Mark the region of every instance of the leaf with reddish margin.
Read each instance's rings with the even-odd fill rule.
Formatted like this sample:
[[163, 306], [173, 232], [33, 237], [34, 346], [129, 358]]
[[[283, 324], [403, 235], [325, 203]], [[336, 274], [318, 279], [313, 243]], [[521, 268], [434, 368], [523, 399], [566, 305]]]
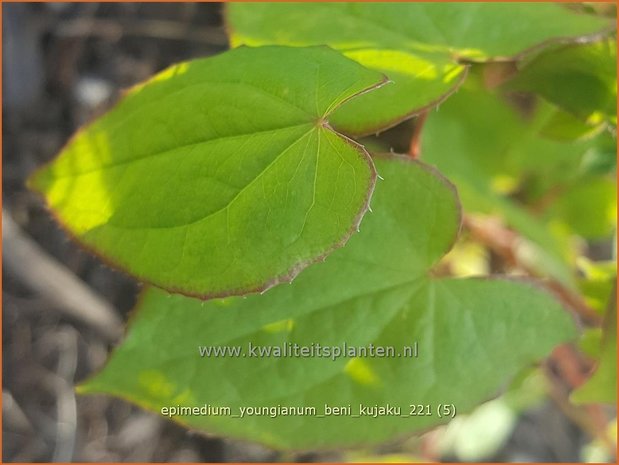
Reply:
[[227, 26], [232, 46], [276, 44], [300, 46], [327, 44], [367, 67], [385, 73], [394, 83], [376, 92], [362, 96], [350, 105], [335, 112], [332, 119], [333, 125], [346, 134], [365, 135], [386, 129], [439, 103], [457, 89], [466, 76], [466, 63], [517, 59], [527, 52], [553, 42], [581, 42], [594, 39], [612, 28], [610, 19], [584, 15], [552, 3], [434, 2], [400, 2], [284, 3], [280, 2], [252, 3], [233, 2], [227, 5]]
[[375, 168], [364, 148], [333, 131], [327, 122], [333, 111], [347, 101], [386, 82], [384, 77], [326, 47], [292, 48], [278, 46], [257, 48], [244, 47], [213, 57], [175, 65], [131, 91], [114, 109], [77, 133], [52, 163], [35, 172], [28, 184], [42, 194], [59, 221], [85, 246], [141, 280], [174, 292], [208, 298], [262, 291], [278, 283], [291, 280], [302, 269], [342, 246], [357, 228], [366, 210], [375, 181]]
[[[261, 442], [277, 448], [312, 449], [377, 443], [407, 433], [418, 432], [449, 420], [445, 405], [453, 406], [460, 415], [496, 393], [514, 374], [547, 354], [557, 344], [574, 336], [572, 319], [556, 300], [529, 281], [503, 279], [442, 279], [431, 276], [430, 269], [452, 245], [460, 227], [460, 206], [453, 186], [429, 166], [398, 156], [381, 156], [375, 159], [377, 170], [385, 180], [378, 183], [373, 198], [373, 212], [365, 217], [360, 230], [345, 247], [332, 254], [327, 260], [308, 269], [288, 286], [280, 286], [264, 295], [201, 302], [151, 289], [144, 292], [125, 342], [115, 352], [105, 369], [78, 389], [84, 393], [109, 393], [160, 413], [162, 408], [211, 406], [231, 408], [228, 416], [201, 415], [175, 416], [175, 420], [198, 430]], [[394, 355], [418, 347], [418, 357], [369, 357], [333, 356], [335, 348], [345, 344], [350, 347], [393, 347]], [[295, 345], [309, 349], [318, 345], [331, 351], [320, 356], [284, 356], [281, 348]], [[199, 346], [210, 346], [222, 351], [239, 347], [246, 355], [199, 357]], [[400, 409], [398, 415], [360, 416], [360, 407], [387, 406]], [[280, 348], [280, 356], [251, 356], [250, 346]], [[281, 415], [278, 407], [310, 408], [309, 415]], [[266, 408], [267, 415], [238, 417], [244, 407]], [[350, 407], [350, 412], [340, 416], [325, 415], [325, 407]], [[433, 414], [424, 416], [426, 406], [411, 415], [411, 404], [428, 405]]]

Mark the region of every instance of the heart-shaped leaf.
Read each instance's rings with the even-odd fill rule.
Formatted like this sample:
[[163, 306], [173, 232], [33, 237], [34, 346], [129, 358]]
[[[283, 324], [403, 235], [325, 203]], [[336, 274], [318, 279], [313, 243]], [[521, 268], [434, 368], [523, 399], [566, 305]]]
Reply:
[[391, 3], [382, 2], [304, 3], [234, 3], [227, 5], [227, 21], [232, 45], [262, 45], [266, 44], [301, 45], [328, 44], [368, 67], [385, 73], [395, 83], [374, 93], [362, 96], [352, 104], [335, 112], [332, 120], [335, 127], [349, 134], [368, 134], [387, 128], [427, 107], [439, 102], [456, 89], [466, 74], [464, 62], [513, 59], [534, 48], [552, 41], [571, 41], [594, 37], [601, 31], [611, 27], [610, 20], [580, 14], [554, 3], [499, 3], [413, 2]]
[[[363, 220], [360, 232], [325, 261], [306, 270], [290, 286], [279, 286], [265, 295], [201, 302], [150, 288], [143, 295], [126, 341], [118, 348], [103, 371], [80, 388], [82, 392], [107, 392], [161, 413], [161, 408], [205, 406], [230, 408], [229, 415], [178, 415], [175, 419], [191, 427], [286, 448], [316, 448], [380, 442], [400, 434], [418, 431], [449, 420], [452, 412], [465, 413], [494, 394], [519, 370], [548, 353], [553, 346], [573, 335], [573, 322], [557, 301], [530, 282], [495, 279], [442, 279], [429, 275], [430, 268], [452, 246], [460, 225], [458, 200], [452, 187], [433, 170], [402, 156], [377, 157], [377, 169], [385, 180], [378, 183], [373, 199], [374, 211]], [[273, 351], [270, 356], [252, 356], [251, 346]], [[306, 416], [285, 414], [281, 408], [305, 409]], [[328, 415], [325, 406], [344, 407], [340, 416]], [[239, 356], [216, 354], [212, 351], [240, 350]], [[285, 355], [283, 350], [297, 346], [300, 356]], [[393, 408], [373, 417], [376, 406]], [[264, 412], [261, 416], [247, 414], [247, 407]], [[367, 351], [353, 356], [348, 350], [360, 347]], [[329, 351], [317, 357], [318, 346]]]
[[347, 100], [384, 82], [384, 77], [326, 47], [298, 48], [275, 47], [253, 48], [244, 47], [210, 58], [175, 65], [132, 91], [114, 109], [77, 133], [52, 163], [38, 171], [30, 180], [30, 186], [44, 195], [53, 213], [80, 242], [140, 279], [172, 291], [201, 296], [225, 296], [263, 290], [282, 281], [290, 280], [304, 267], [345, 243], [364, 215], [376, 176], [371, 159], [362, 147], [334, 132], [327, 122], [332, 112]]

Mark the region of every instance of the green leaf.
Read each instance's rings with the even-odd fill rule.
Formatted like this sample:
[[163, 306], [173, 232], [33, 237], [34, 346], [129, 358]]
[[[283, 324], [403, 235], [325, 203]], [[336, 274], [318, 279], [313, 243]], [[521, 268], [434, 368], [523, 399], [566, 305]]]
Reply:
[[617, 325], [616, 302], [616, 287], [611, 295], [604, 323], [604, 331], [602, 344], [601, 355], [597, 366], [593, 374], [584, 385], [575, 390], [570, 397], [573, 402], [577, 404], [600, 403], [612, 404], [616, 405], [617, 401]]
[[[563, 210], [573, 219], [560, 221], [560, 225], [555, 224], [556, 215], [534, 215], [531, 207], [545, 197], [557, 200], [556, 192], [572, 192], [581, 182], [584, 160], [599, 143], [598, 138], [592, 140], [561, 142], [547, 139], [540, 135], [540, 130], [554, 114], [555, 110], [547, 105], [538, 105], [530, 115], [522, 116], [517, 105], [495, 94], [476, 88], [474, 80], [469, 80], [466, 86], [448, 100], [436, 111], [428, 115], [421, 138], [421, 157], [438, 168], [456, 184], [462, 197], [465, 210], [470, 213], [478, 212], [497, 215], [529, 241], [531, 250], [525, 254], [532, 267], [559, 280], [564, 284], [575, 287], [572, 265], [575, 259], [571, 244], [569, 225], [580, 223], [579, 232], [598, 232], [613, 220], [610, 211], [612, 202], [606, 200], [602, 211], [588, 208], [587, 218], [596, 217], [595, 223], [589, 228], [574, 217], [569, 208]], [[608, 199], [612, 188], [605, 184], [603, 189], [594, 189], [597, 198]], [[573, 205], [573, 210], [582, 210], [581, 201]]]
[[374, 92], [362, 95], [334, 112], [332, 119], [333, 126], [342, 132], [353, 135], [362, 135], [376, 132], [394, 126], [404, 120], [440, 103], [460, 86], [466, 75], [467, 67], [453, 62], [452, 60], [439, 54], [410, 53], [402, 50], [374, 49], [362, 49], [358, 50], [343, 51], [343, 54], [370, 69], [374, 69], [383, 73], [389, 77], [390, 83]]
[[240, 44], [259, 45], [269, 44], [300, 45], [328, 44], [368, 67], [379, 70], [391, 78], [394, 83], [366, 96], [362, 96], [350, 107], [336, 111], [333, 116], [334, 126], [349, 134], [368, 134], [386, 128], [439, 102], [456, 89], [465, 76], [466, 68], [464, 62], [514, 58], [528, 50], [551, 41], [574, 40], [597, 33], [611, 25], [608, 20], [579, 14], [552, 3], [529, 4], [461, 3], [448, 2], [442, 3], [308, 3], [272, 3], [232, 3], [227, 6], [227, 23], [233, 47]]
[[583, 174], [604, 175], [611, 174], [616, 176], [617, 169], [616, 144], [616, 137], [607, 136], [606, 139], [608, 143], [592, 147], [583, 158], [581, 167]]
[[505, 86], [510, 89], [538, 93], [551, 102], [582, 119], [601, 119], [601, 115], [616, 123], [617, 81], [617, 52], [616, 39], [589, 44], [564, 46], [557, 50], [553, 49], [541, 53], [524, 65], [522, 70]]
[[581, 352], [590, 358], [599, 358], [601, 353], [601, 343], [603, 334], [601, 328], [586, 328], [583, 332], [579, 339], [578, 343], [578, 347]]
[[559, 141], [564, 141], [588, 139], [597, 135], [608, 126], [602, 121], [597, 121], [595, 117], [592, 121], [584, 121], [580, 119], [572, 114], [562, 110], [557, 110], [544, 127], [541, 129], [540, 134], [551, 139]]
[[546, 216], [557, 218], [566, 223], [576, 234], [589, 239], [598, 239], [609, 238], [616, 229], [617, 221], [617, 188], [615, 180], [605, 177], [596, 177], [588, 176], [571, 186], [562, 193], [551, 208], [546, 212]]
[[295, 276], [304, 267], [343, 245], [355, 230], [367, 208], [375, 180], [374, 164], [362, 147], [333, 131], [327, 122], [332, 112], [347, 100], [381, 84], [384, 78], [326, 47], [305, 48], [267, 47], [257, 49], [245, 47], [213, 57], [175, 65], [133, 90], [111, 111], [77, 133], [51, 164], [36, 172], [29, 185], [43, 194], [55, 215], [81, 243], [142, 280], [173, 291], [200, 296], [225, 296], [263, 290]]
[[578, 263], [579, 279], [578, 281], [579, 289], [588, 306], [602, 315], [605, 313], [607, 303], [611, 295], [612, 289], [617, 277], [617, 263], [613, 260], [597, 262], [593, 262], [584, 257], [579, 257]]
[[[263, 295], [201, 302], [150, 288], [143, 295], [126, 341], [118, 348], [103, 371], [80, 388], [80, 392], [113, 394], [160, 413], [162, 407], [211, 405], [231, 408], [231, 414], [239, 414], [241, 407], [315, 407], [317, 415], [324, 413], [324, 406], [351, 406], [352, 414], [359, 413], [359, 406], [391, 405], [407, 415], [411, 404], [431, 404], [433, 416], [325, 416], [244, 416], [182, 416], [175, 419], [195, 429], [261, 442], [280, 448], [322, 448], [345, 445], [377, 443], [401, 434], [419, 431], [448, 420], [437, 415], [438, 404], [455, 404], [458, 413], [465, 413], [494, 394], [521, 369], [544, 356], [555, 345], [573, 336], [573, 321], [557, 301], [531, 282], [499, 279], [438, 279], [428, 271], [453, 244], [460, 224], [458, 200], [452, 187], [433, 170], [422, 164], [396, 155], [375, 158], [378, 171], [385, 179], [377, 184], [373, 200], [373, 213], [366, 216], [357, 235], [324, 262], [308, 268], [290, 286], [280, 286]], [[248, 343], [261, 347], [288, 344], [355, 347], [382, 346], [401, 352], [418, 342], [418, 357], [299, 357], [199, 357], [198, 346], [239, 345], [248, 355]]]

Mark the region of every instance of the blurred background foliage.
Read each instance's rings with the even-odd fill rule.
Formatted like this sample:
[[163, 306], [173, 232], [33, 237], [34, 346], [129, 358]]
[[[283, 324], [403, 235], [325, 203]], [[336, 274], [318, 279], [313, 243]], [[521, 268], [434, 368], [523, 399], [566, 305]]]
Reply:
[[[589, 44], [554, 45], [531, 54], [519, 62], [472, 64], [467, 79], [458, 92], [438, 106], [379, 135], [367, 137], [362, 141], [374, 149], [407, 153], [414, 146], [416, 156], [440, 169], [459, 189], [465, 214], [462, 236], [436, 272], [459, 276], [499, 273], [540, 277], [572, 310], [582, 330], [578, 343], [558, 348], [543, 366], [525, 370], [497, 397], [476, 410], [422, 436], [396, 441], [368, 451], [284, 455], [255, 445], [197, 435], [122, 402], [101, 397], [76, 397], [71, 386], [102, 366], [111, 343], [77, 316], [68, 314], [3, 261], [3, 461], [330, 461], [613, 461], [616, 448], [616, 204], [616, 38], [612, 36]], [[108, 269], [67, 241], [23, 182], [36, 166], [51, 159], [71, 133], [114, 101], [119, 91], [178, 61], [219, 52], [227, 48], [221, 5], [215, 4], [3, 4], [3, 205], [22, 233], [41, 247], [41, 253], [57, 261], [108, 302], [124, 318], [135, 301], [136, 286], [130, 279]], [[614, 4], [584, 4], [567, 6], [591, 14], [616, 16]]]

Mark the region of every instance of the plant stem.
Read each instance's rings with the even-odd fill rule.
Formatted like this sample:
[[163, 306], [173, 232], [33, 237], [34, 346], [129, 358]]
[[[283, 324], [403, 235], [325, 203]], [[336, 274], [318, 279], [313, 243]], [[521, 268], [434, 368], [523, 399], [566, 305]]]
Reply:
[[410, 142], [408, 154], [414, 159], [418, 159], [421, 154], [421, 136], [422, 130], [428, 115], [428, 111], [426, 110], [418, 115], [415, 121], [414, 127]]
[[[531, 276], [538, 277], [539, 273], [528, 264], [519, 259], [517, 248], [521, 238], [517, 233], [497, 221], [489, 220], [485, 221], [465, 215], [463, 222], [464, 227], [468, 229], [472, 237], [500, 256], [510, 265], [521, 269]], [[602, 320], [601, 316], [588, 306], [582, 297], [558, 281], [550, 278], [543, 283], [562, 302], [585, 322], [597, 326], [601, 324]]]

